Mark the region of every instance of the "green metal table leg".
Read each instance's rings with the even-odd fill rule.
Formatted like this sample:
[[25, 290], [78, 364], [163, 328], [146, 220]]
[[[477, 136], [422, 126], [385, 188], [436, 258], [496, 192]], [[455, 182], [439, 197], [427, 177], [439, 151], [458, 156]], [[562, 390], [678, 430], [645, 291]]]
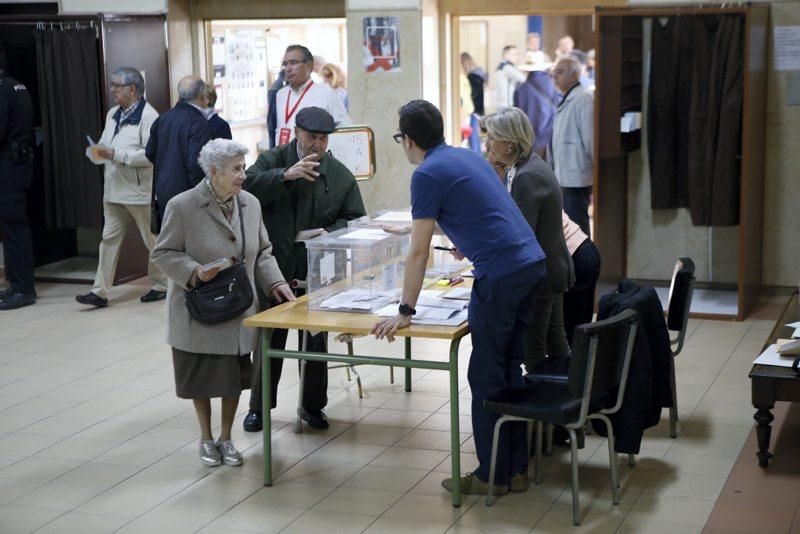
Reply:
[[[410, 367], [405, 368], [405, 392], [412, 392], [411, 384], [412, 380], [412, 371]], [[411, 357], [411, 337], [404, 337], [405, 345], [405, 359], [410, 361]]]
[[262, 435], [264, 468], [263, 479], [264, 486], [272, 486], [272, 475], [271, 434], [271, 360], [269, 352], [271, 343], [272, 329], [267, 328], [262, 331], [261, 343], [262, 371], [262, 416], [263, 426]]
[[450, 385], [451, 431], [451, 452], [453, 485], [452, 488], [452, 502], [454, 507], [460, 507], [461, 503], [460, 480], [460, 440], [459, 407], [458, 356], [458, 350], [461, 339], [455, 339], [451, 342], [449, 363]]

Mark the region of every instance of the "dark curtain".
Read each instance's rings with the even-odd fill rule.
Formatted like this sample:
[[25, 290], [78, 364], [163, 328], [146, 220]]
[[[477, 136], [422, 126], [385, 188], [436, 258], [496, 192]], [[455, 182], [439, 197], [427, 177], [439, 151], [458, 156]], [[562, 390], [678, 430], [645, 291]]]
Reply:
[[695, 15], [653, 20], [652, 31], [648, 132], [651, 181], [651, 205], [653, 209], [688, 207], [694, 226], [728, 226], [738, 224], [741, 165], [741, 149], [743, 90], [743, 19], [741, 15]]
[[102, 227], [102, 167], [93, 165], [85, 155], [86, 136], [90, 135], [95, 141], [102, 130], [102, 117], [99, 72], [98, 40], [94, 29], [56, 29], [35, 30], [37, 61], [44, 141], [43, 161], [44, 173], [45, 217], [49, 228]]
[[656, 209], [671, 209], [689, 206], [688, 195], [688, 136], [679, 133], [688, 131], [691, 99], [691, 84], [686, 82], [692, 79], [692, 62], [693, 50], [689, 33], [683, 29], [692, 20], [685, 17], [672, 16], [654, 19], [652, 24], [651, 61], [648, 113], [648, 145], [651, 187], [651, 208]]

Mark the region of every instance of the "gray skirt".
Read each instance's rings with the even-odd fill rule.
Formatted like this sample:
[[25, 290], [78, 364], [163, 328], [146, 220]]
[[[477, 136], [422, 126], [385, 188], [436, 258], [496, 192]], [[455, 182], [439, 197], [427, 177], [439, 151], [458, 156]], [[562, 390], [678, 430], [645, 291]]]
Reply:
[[172, 352], [176, 389], [176, 393], [179, 398], [193, 399], [225, 397], [238, 397], [242, 390], [250, 389], [252, 377], [252, 365], [249, 354], [240, 356], [226, 355], [202, 354], [183, 351], [173, 347]]

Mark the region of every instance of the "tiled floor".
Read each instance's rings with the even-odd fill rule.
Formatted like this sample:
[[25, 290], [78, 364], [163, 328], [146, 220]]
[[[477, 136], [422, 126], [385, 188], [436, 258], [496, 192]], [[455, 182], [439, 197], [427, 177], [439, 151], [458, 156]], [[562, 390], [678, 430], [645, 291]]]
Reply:
[[[742, 323], [691, 321], [688, 342], [677, 363], [682, 433], [676, 441], [668, 438], [665, 410], [661, 425], [648, 431], [636, 469], [621, 461], [622, 503], [611, 505], [604, 439], [589, 435], [581, 454], [582, 527], [571, 526], [567, 450], [560, 449], [544, 461], [544, 483], [524, 493], [502, 497], [492, 509], [472, 496], [456, 510], [439, 484], [449, 471], [447, 375], [434, 371], [413, 372], [415, 392], [405, 394], [399, 384], [389, 385], [387, 368], [360, 367], [368, 398], [359, 400], [354, 383], [345, 381], [343, 370], [331, 371], [329, 415], [332, 423], [328, 432], [293, 433], [291, 421], [297, 392], [295, 365], [287, 366], [274, 419], [275, 486], [262, 487], [261, 436], [240, 431], [248, 393], [243, 394], [233, 439], [245, 456], [244, 467], [202, 468], [196, 455], [198, 432], [191, 404], [174, 396], [170, 352], [164, 341], [164, 304], [139, 304], [146, 286], [131, 284], [115, 289], [111, 308], [87, 311], [72, 300], [79, 288], [73, 285], [41, 285], [38, 305], [0, 315], [0, 532], [170, 532], [432, 532], [701, 532], [752, 425], [747, 369], [770, 331], [780, 307], [776, 302], [765, 304], [759, 316]], [[475, 457], [469, 430], [469, 391], [462, 368], [462, 468], [473, 469]], [[356, 350], [363, 353], [400, 354], [402, 346], [357, 339]], [[438, 342], [419, 342], [415, 349], [442, 356], [446, 347]], [[461, 365], [466, 368], [470, 343], [463, 343]]]

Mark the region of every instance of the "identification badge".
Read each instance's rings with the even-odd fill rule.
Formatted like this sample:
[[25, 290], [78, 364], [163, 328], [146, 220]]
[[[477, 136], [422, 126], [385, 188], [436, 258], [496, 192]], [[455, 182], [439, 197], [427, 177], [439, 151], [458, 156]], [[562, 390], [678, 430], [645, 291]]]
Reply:
[[279, 131], [279, 140], [278, 145], [283, 145], [289, 143], [290, 139], [291, 132], [289, 128], [281, 128]]

